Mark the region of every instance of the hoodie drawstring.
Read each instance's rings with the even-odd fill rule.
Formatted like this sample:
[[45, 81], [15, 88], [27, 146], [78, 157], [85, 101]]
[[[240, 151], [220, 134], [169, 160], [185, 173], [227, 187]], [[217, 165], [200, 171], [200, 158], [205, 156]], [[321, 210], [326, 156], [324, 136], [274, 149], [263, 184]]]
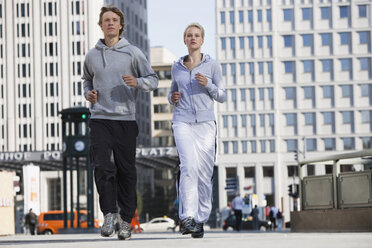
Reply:
[[103, 47], [102, 50], [103, 64], [104, 67], [106, 67], [107, 63], [106, 56], [105, 56], [107, 48], [106, 50], [106, 47]]

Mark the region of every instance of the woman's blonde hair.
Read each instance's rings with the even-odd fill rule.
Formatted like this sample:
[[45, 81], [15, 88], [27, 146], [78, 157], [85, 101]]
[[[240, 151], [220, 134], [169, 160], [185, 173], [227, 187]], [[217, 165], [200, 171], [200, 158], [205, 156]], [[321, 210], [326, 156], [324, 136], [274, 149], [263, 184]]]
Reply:
[[201, 30], [201, 34], [203, 39], [204, 39], [204, 33], [205, 33], [204, 29], [201, 24], [194, 22], [196, 23], [192, 23], [188, 25], [184, 31], [184, 38], [185, 40], [187, 30], [192, 27], [195, 27]]

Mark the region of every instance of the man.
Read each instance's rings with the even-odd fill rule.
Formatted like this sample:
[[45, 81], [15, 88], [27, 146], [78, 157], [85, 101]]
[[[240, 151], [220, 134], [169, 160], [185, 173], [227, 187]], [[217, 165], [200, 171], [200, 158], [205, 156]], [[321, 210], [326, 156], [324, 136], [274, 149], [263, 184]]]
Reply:
[[31, 235], [35, 235], [35, 229], [37, 222], [37, 215], [32, 211], [32, 207], [31, 209], [30, 207], [29, 212], [25, 217], [25, 223], [28, 228], [30, 231]]
[[241, 229], [242, 211], [244, 203], [242, 198], [241, 198], [239, 194], [238, 193], [234, 199], [233, 198], [232, 205], [232, 209], [233, 209], [236, 220], [236, 230], [238, 231], [242, 230]]
[[[135, 100], [139, 90], [148, 91], [156, 89], [158, 84], [158, 79], [143, 53], [136, 47], [132, 45], [124, 38], [120, 37], [124, 30], [124, 14], [117, 8], [113, 6], [101, 7], [99, 19], [99, 25], [104, 34], [104, 39], [100, 39], [94, 48], [87, 53], [84, 65], [84, 94], [87, 100], [91, 103], [90, 108], [91, 115], [90, 126], [90, 135], [91, 139], [90, 152], [91, 160], [94, 167], [94, 175], [99, 197], [100, 208], [104, 215], [104, 223], [101, 229], [101, 236], [108, 237], [114, 235], [114, 227], [118, 222], [118, 239], [129, 240], [131, 236], [130, 224], [135, 212], [137, 204], [136, 193], [136, 170], [135, 166], [136, 140], [138, 133], [138, 128], [135, 118]], [[113, 153], [114, 163], [110, 162]], [[117, 206], [120, 208], [119, 216]]]
[[257, 207], [257, 205], [255, 205], [254, 208], [251, 213], [252, 218], [253, 230], [258, 230], [259, 228], [259, 211]]

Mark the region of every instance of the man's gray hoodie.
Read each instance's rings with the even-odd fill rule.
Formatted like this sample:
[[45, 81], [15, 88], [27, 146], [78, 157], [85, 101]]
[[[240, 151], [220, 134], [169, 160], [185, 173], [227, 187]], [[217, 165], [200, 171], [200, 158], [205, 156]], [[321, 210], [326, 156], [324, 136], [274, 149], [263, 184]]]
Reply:
[[[186, 56], [181, 58], [172, 65], [172, 83], [170, 92], [168, 96], [168, 101], [175, 106], [173, 113], [173, 121], [178, 121], [191, 123], [207, 121], [215, 121], [214, 108], [214, 100], [221, 103], [226, 102], [226, 93], [219, 64], [215, 60], [211, 59], [209, 55], [203, 54], [202, 62], [190, 71], [183, 63]], [[195, 78], [196, 73], [202, 73], [208, 80], [206, 86], [202, 86]], [[172, 92], [181, 92], [181, 97], [178, 103], [174, 104], [171, 100]]]
[[[130, 44], [125, 38], [121, 38], [118, 43], [111, 47], [107, 47], [102, 40], [98, 41], [95, 47], [88, 52], [85, 58], [84, 67], [84, 73], [82, 78], [84, 81], [84, 95], [87, 100], [89, 90], [96, 89], [98, 93], [98, 101], [90, 106], [91, 118], [96, 119], [125, 120], [135, 120], [135, 100], [139, 90], [150, 91], [156, 89], [158, 85], [158, 79], [156, 74], [152, 69], [144, 54], [136, 47]], [[137, 88], [128, 87], [121, 77], [125, 75], [133, 75], [137, 80], [138, 84]]]

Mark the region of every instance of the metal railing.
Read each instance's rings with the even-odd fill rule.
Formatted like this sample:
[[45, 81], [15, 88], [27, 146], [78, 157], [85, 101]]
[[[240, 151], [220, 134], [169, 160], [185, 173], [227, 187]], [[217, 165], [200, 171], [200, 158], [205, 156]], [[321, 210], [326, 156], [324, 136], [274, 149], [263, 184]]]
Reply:
[[[303, 192], [304, 182], [304, 173], [302, 172], [303, 166], [307, 165], [323, 163], [332, 161], [333, 167], [332, 171], [332, 175], [327, 176], [319, 176], [307, 177], [315, 180], [323, 180], [323, 184], [327, 184], [327, 179], [331, 185], [328, 194], [325, 198], [329, 197], [329, 194], [331, 194], [331, 202], [327, 203], [324, 203], [322, 208], [339, 208], [340, 206], [339, 199], [340, 195], [339, 188], [340, 178], [339, 180], [340, 172], [340, 164], [341, 160], [350, 164], [372, 164], [372, 149], [370, 150], [364, 150], [357, 152], [345, 153], [339, 154], [320, 157], [313, 159], [309, 159], [298, 162], [298, 170], [300, 183], [299, 184], [299, 189], [300, 203], [301, 209], [306, 209], [304, 202], [304, 196]], [[372, 172], [369, 172], [369, 175], [367, 175], [370, 184]], [[371, 201], [372, 195], [367, 201]], [[372, 193], [372, 189], [368, 192]]]

